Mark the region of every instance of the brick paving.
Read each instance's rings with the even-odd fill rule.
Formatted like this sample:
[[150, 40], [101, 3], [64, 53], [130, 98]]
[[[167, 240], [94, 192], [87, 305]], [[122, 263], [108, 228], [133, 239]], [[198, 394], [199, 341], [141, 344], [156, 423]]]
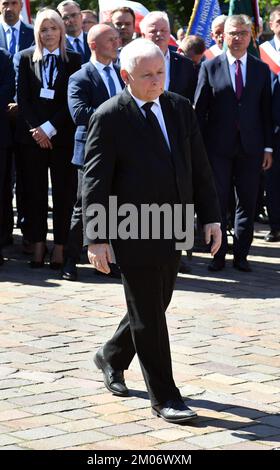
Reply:
[[32, 271], [28, 266], [29, 256], [21, 254], [21, 236], [16, 232], [14, 245], [6, 248], [4, 254], [7, 260], [0, 272], [0, 450], [10, 449], [165, 450], [226, 449], [238, 450], [245, 449], [264, 450], [280, 447], [280, 283], [280, 243], [267, 244], [262, 239], [267, 227], [257, 225], [250, 260], [254, 269], [253, 273], [240, 273], [232, 269], [230, 258], [225, 271], [212, 275], [206, 270], [209, 254], [194, 252], [191, 275], [179, 275], [172, 303], [167, 310], [175, 379], [190, 406], [197, 411], [199, 418], [191, 424], [180, 426], [169, 424], [151, 415], [149, 401], [136, 358], [125, 376], [131, 395], [125, 398], [112, 396], [103, 385], [102, 376], [92, 363], [93, 353], [114, 331], [124, 312], [125, 304], [121, 283], [94, 274], [84, 258], [79, 271], [79, 282], [73, 283], [61, 280], [59, 274], [46, 267]]

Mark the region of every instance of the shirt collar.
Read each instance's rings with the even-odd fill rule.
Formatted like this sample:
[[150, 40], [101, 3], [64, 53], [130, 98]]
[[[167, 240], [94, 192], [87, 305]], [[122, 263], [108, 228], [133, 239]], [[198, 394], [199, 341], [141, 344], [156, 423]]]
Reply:
[[[228, 61], [230, 65], [233, 65], [237, 59], [231, 54], [229, 50], [228, 49], [226, 53], [228, 60]], [[242, 65], [246, 65], [247, 59], [247, 54], [248, 56], [247, 51], [239, 60], [241, 61]]]
[[11, 28], [15, 28], [19, 33], [21, 23], [20, 19], [15, 25], [11, 26], [10, 26], [1, 19], [1, 22], [3, 26], [5, 33], [7, 33]]
[[280, 41], [276, 35], [274, 35], [274, 39], [273, 37], [275, 43], [276, 49], [278, 52], [280, 49]]
[[168, 47], [166, 54], [164, 55], [165, 61], [170, 61], [170, 51]]
[[[148, 101], [144, 101], [134, 96], [130, 90], [129, 91], [129, 87], [128, 90], [130, 94], [135, 101], [139, 108], [142, 108], [144, 104], [148, 102]], [[152, 101], [154, 103], [158, 106], [160, 107], [159, 97], [154, 100], [149, 101], [150, 102]]]
[[103, 71], [104, 67], [108, 66], [109, 67], [113, 70], [113, 64], [112, 62], [107, 65], [102, 63], [98, 61], [94, 58], [92, 58], [90, 59], [94, 66], [95, 66], [99, 73]]
[[59, 56], [60, 54], [60, 49], [58, 48], [52, 52], [50, 52], [47, 48], [43, 48], [43, 56], [45, 56], [49, 54], [55, 54], [53, 55]]
[[75, 40], [76, 39], [78, 38], [83, 45], [84, 41], [83, 31], [81, 31], [80, 35], [76, 37], [71, 36], [67, 34], [66, 35], [67, 39], [70, 41], [71, 45], [73, 45]]

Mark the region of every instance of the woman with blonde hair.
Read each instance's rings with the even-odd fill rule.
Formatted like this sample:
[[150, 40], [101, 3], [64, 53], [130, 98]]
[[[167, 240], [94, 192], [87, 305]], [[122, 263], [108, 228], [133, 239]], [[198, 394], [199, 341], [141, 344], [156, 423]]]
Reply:
[[24, 237], [35, 244], [34, 258], [30, 263], [31, 268], [43, 267], [45, 255], [47, 251], [46, 247], [48, 206], [48, 170], [50, 169], [52, 188], [53, 210], [53, 227], [54, 245], [50, 260], [50, 268], [59, 269], [63, 262], [63, 247], [66, 242], [70, 223], [73, 202], [75, 198], [76, 178], [74, 167], [71, 163], [74, 138], [74, 126], [69, 113], [67, 103], [67, 89], [69, 76], [79, 69], [81, 64], [80, 55], [74, 52], [66, 51], [65, 44], [65, 32], [63, 20], [56, 11], [49, 9], [44, 9], [37, 14], [34, 27], [35, 46], [20, 52], [18, 75], [18, 86], [17, 90], [19, 111], [24, 124], [18, 131], [18, 139], [20, 143], [23, 162], [23, 183], [26, 202], [26, 208], [23, 229]]

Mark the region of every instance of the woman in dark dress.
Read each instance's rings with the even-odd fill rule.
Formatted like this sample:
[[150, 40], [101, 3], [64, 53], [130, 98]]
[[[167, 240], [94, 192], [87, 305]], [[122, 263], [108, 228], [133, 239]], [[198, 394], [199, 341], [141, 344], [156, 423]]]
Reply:
[[63, 247], [67, 240], [73, 204], [75, 199], [76, 181], [75, 169], [71, 162], [73, 152], [74, 132], [74, 126], [69, 113], [67, 103], [67, 89], [69, 76], [79, 69], [81, 64], [80, 54], [65, 50], [65, 33], [64, 24], [58, 13], [50, 9], [46, 9], [38, 13], [34, 26], [35, 46], [20, 53], [17, 90], [19, 110], [24, 124], [18, 131], [18, 139], [20, 143], [23, 162], [23, 182], [26, 201], [26, 208], [23, 226], [24, 237], [35, 244], [34, 257], [29, 266], [33, 268], [43, 267], [46, 251], [46, 240], [48, 228], [47, 222], [48, 212], [48, 173], [50, 169], [53, 206], [53, 233], [54, 243], [50, 259], [50, 268], [59, 269], [63, 261]]

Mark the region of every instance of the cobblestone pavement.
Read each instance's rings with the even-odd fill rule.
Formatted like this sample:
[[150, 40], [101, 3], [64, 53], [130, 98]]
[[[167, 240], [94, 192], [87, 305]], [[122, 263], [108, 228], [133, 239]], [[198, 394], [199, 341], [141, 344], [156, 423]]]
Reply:
[[93, 352], [112, 334], [124, 312], [125, 304], [121, 283], [94, 274], [93, 270], [85, 263], [79, 267], [79, 282], [73, 283], [61, 280], [58, 274], [47, 267], [33, 271], [28, 266], [28, 256], [21, 253], [21, 238], [16, 234], [14, 245], [5, 249], [4, 253], [8, 260], [0, 270], [0, 449], [83, 449], [90, 450], [157, 449], [161, 450], [226, 449], [269, 449], [280, 447], [280, 364], [279, 332], [280, 320], [280, 243], [269, 244], [262, 241], [265, 226], [258, 225], [250, 258], [254, 269], [253, 273], [240, 273], [232, 269], [230, 255], [226, 270], [211, 276], [206, 268], [209, 254], [195, 253], [192, 262], [192, 275], [179, 275], [173, 299], [167, 314], [170, 333], [175, 379], [189, 405], [198, 412], [199, 418], [192, 424], [181, 426], [169, 424], [151, 415], [150, 407], [137, 360], [134, 360], [125, 377], [131, 394], [125, 398], [113, 397], [104, 387], [101, 374], [92, 363]]

